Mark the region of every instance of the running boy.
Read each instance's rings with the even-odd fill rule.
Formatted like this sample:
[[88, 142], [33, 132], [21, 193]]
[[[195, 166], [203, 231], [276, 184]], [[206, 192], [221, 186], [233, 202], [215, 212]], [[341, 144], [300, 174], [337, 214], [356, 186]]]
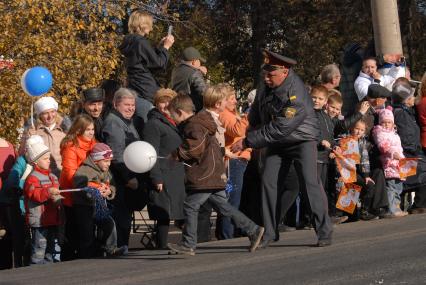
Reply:
[[265, 229], [257, 225], [243, 214], [228, 203], [225, 191], [226, 179], [224, 160], [224, 152], [219, 145], [218, 140], [215, 136], [217, 132], [217, 125], [213, 116], [224, 110], [226, 103], [226, 93], [219, 92], [220, 88], [210, 90], [208, 88], [204, 94], [204, 109], [194, 115], [194, 107], [190, 97], [185, 95], [179, 95], [170, 101], [169, 108], [172, 117], [179, 126], [182, 133], [184, 142], [177, 150], [177, 157], [189, 165], [186, 169], [187, 189], [187, 195], [184, 205], [185, 225], [180, 244], [169, 244], [169, 248], [176, 253], [195, 255], [197, 236], [197, 220], [199, 208], [208, 199], [223, 216], [231, 217], [236, 226], [247, 233], [251, 243], [249, 248], [250, 252], [255, 251], [261, 240]]

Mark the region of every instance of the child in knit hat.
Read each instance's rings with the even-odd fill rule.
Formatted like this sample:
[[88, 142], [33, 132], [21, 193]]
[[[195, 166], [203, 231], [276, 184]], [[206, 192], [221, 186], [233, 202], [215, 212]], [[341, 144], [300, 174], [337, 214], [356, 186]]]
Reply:
[[381, 160], [386, 180], [386, 187], [389, 203], [389, 208], [390, 214], [394, 217], [401, 217], [407, 215], [407, 213], [400, 210], [400, 195], [403, 189], [403, 187], [399, 172], [399, 160], [404, 158], [403, 150], [401, 144], [401, 140], [395, 130], [394, 117], [391, 106], [385, 109], [382, 109], [379, 113], [379, 125], [375, 126], [372, 133], [373, 134], [373, 138], [381, 154]]
[[112, 184], [112, 176], [109, 169], [113, 156], [111, 148], [107, 145], [103, 143], [96, 143], [87, 158], [78, 169], [73, 179], [75, 187], [92, 187], [98, 189], [102, 198], [95, 199], [92, 193], [83, 191], [73, 192], [73, 206], [76, 217], [76, 222], [79, 228], [79, 239], [78, 254], [80, 258], [88, 258], [96, 256], [95, 229], [96, 225], [99, 234], [97, 238], [100, 242], [102, 249], [110, 256], [119, 256], [124, 254], [127, 250], [125, 247], [117, 248], [117, 236], [115, 222], [109, 214], [95, 219], [95, 215], [96, 203], [104, 203], [106, 206], [106, 200], [112, 200], [115, 196], [115, 188]]
[[32, 144], [27, 144], [27, 149], [26, 156], [28, 160], [33, 166], [33, 170], [29, 175], [25, 182], [24, 191], [26, 214], [26, 220], [31, 229], [32, 237], [32, 247], [31, 262], [34, 264], [42, 264], [54, 262], [55, 246], [55, 239], [57, 236], [58, 228], [63, 222], [63, 217], [58, 178], [50, 171], [50, 152], [48, 147], [42, 143], [36, 142]]

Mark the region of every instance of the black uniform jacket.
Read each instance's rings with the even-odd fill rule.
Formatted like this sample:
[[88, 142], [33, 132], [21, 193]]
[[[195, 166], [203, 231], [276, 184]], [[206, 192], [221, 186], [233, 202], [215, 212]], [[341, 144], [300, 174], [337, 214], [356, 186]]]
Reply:
[[302, 80], [290, 69], [287, 77], [281, 85], [275, 88], [269, 88], [263, 84], [258, 90], [257, 95], [252, 105], [249, 115], [250, 128], [255, 128], [248, 132], [244, 143], [249, 147], [254, 148], [260, 148], [268, 146], [273, 146], [288, 145], [299, 142], [308, 141], [316, 141], [319, 135], [319, 129], [318, 120], [314, 112], [312, 100]]

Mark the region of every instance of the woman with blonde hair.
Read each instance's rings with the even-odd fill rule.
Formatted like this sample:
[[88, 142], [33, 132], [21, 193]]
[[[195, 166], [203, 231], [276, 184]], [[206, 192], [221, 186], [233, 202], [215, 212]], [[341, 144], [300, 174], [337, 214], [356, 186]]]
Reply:
[[140, 129], [139, 125], [147, 121], [147, 115], [149, 111], [153, 106], [153, 98], [155, 93], [160, 87], [157, 81], [154, 77], [152, 73], [159, 70], [165, 70], [169, 57], [169, 48], [173, 45], [174, 41], [173, 35], [168, 35], [162, 38], [158, 47], [153, 47], [147, 38], [149, 34], [153, 29], [153, 16], [146, 12], [137, 10], [130, 15], [128, 24], [129, 34], [125, 37], [123, 42], [120, 47], [120, 51], [125, 57], [127, 73], [128, 87], [137, 91], [138, 95], [136, 99], [136, 113], [137, 119], [135, 123], [136, 127]]
[[[219, 119], [225, 131], [224, 135], [225, 139], [225, 153], [228, 164], [228, 184], [232, 185], [231, 188], [233, 190], [228, 193], [228, 202], [233, 206], [238, 209], [240, 205], [244, 173], [251, 156], [251, 149], [245, 149], [234, 154], [230, 149], [233, 144], [245, 137], [246, 130], [249, 124], [246, 115], [240, 116], [237, 110], [237, 100], [234, 88], [228, 84], [219, 84], [226, 94], [226, 107], [219, 115]], [[220, 217], [220, 223], [219, 238], [224, 239], [229, 239], [234, 237], [234, 226], [229, 217]]]

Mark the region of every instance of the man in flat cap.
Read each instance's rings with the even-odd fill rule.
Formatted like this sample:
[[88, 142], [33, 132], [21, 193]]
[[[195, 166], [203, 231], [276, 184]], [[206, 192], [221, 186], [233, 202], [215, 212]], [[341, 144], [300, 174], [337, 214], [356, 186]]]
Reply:
[[[247, 147], [259, 149], [266, 148], [266, 152], [262, 174], [262, 208], [265, 232], [261, 247], [267, 247], [270, 242], [278, 239], [277, 226], [277, 204], [279, 193], [282, 189], [292, 162], [300, 179], [302, 189], [306, 190], [314, 217], [315, 227], [318, 238], [317, 246], [326, 246], [331, 244], [332, 232], [332, 225], [328, 214], [326, 194], [318, 179], [316, 159], [317, 155], [317, 138], [319, 134], [318, 121], [314, 112], [312, 100], [307, 91], [303, 82], [291, 68], [297, 61], [272, 52], [265, 49], [264, 54], [263, 76], [264, 82], [257, 90], [257, 95], [252, 105], [249, 117], [250, 128], [245, 139], [235, 144], [233, 151]], [[287, 203], [282, 206], [282, 212], [286, 212], [296, 198], [299, 188], [294, 191], [285, 191], [283, 195]]]
[[364, 116], [363, 118], [366, 122], [367, 126], [366, 132], [368, 135], [373, 126], [378, 124], [378, 117], [376, 114], [378, 110], [386, 108], [390, 103], [387, 99], [391, 97], [391, 92], [386, 88], [378, 84], [371, 84], [368, 88], [366, 96], [362, 101], [358, 104], [356, 109], [359, 110], [362, 102], [367, 100], [370, 104], [370, 108]]
[[82, 113], [89, 115], [93, 119], [95, 127], [95, 137], [97, 141], [102, 141], [101, 133], [103, 121], [103, 109], [104, 105], [105, 93], [104, 89], [100, 88], [90, 88], [83, 91], [82, 106]]
[[203, 108], [203, 93], [206, 87], [206, 83], [204, 77], [207, 72], [207, 68], [201, 64], [205, 63], [205, 59], [201, 55], [199, 51], [193, 47], [188, 47], [183, 51], [182, 56], [182, 61], [174, 68], [172, 72], [171, 81], [170, 85], [173, 90], [179, 93], [185, 94], [190, 96], [193, 102], [197, 112]]

